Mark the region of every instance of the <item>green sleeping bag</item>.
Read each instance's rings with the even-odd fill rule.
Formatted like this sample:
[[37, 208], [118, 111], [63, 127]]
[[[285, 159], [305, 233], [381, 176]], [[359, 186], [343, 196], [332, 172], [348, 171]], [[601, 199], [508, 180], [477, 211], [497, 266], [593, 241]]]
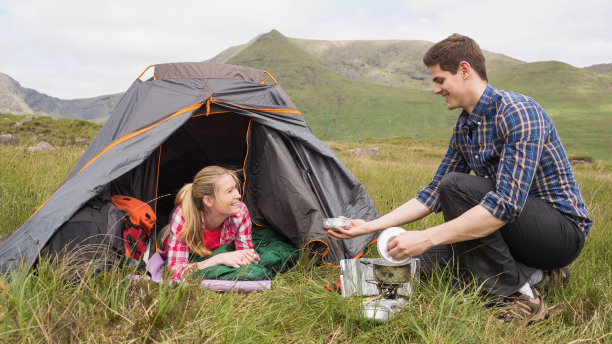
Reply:
[[[252, 234], [253, 245], [255, 250], [260, 255], [260, 260], [258, 264], [251, 264], [237, 268], [221, 265], [214, 266], [203, 269], [193, 273], [192, 277], [196, 278], [205, 279], [236, 280], [262, 280], [273, 279], [277, 273], [286, 271], [296, 263], [299, 257], [299, 250], [294, 246], [282, 240], [273, 229], [261, 227], [253, 225]], [[230, 243], [221, 246], [213, 251], [213, 255], [233, 251], [235, 250], [234, 243]], [[196, 262], [203, 261], [211, 256], [204, 258], [193, 253], [190, 257], [190, 262]]]

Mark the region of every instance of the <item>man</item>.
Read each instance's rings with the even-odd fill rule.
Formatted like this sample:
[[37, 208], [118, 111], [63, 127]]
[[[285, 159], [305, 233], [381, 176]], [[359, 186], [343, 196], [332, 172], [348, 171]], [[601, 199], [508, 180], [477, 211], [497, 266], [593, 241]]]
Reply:
[[534, 285], [542, 280], [545, 274], [569, 278], [569, 272], [566, 267], [580, 254], [592, 222], [589, 217], [562, 145], [551, 119], [536, 101], [522, 95], [495, 89], [488, 84], [484, 56], [476, 42], [465, 36], [454, 34], [429, 48], [423, 59], [434, 82], [434, 92], [444, 97], [449, 109], [463, 109], [454, 127], [448, 150], [430, 184], [420, 190], [414, 198], [387, 214], [372, 221], [352, 220], [350, 227], [326, 232], [333, 239], [345, 239], [416, 221], [434, 212], [443, 211], [445, 223], [427, 229], [407, 232], [390, 241], [388, 247], [390, 255], [398, 259], [447, 250], [463, 277], [469, 276], [484, 284], [488, 292], [509, 302], [501, 317], [508, 320], [521, 319], [529, 323], [548, 318], [548, 308]]

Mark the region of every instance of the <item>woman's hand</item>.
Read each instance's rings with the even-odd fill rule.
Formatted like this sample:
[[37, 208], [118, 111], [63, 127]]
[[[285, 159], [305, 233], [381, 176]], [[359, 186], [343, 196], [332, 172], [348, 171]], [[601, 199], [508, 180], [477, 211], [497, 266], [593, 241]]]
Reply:
[[430, 233], [423, 231], [408, 231], [397, 236], [387, 243], [387, 247], [389, 255], [397, 260], [401, 260], [421, 254], [433, 246], [430, 239]]
[[330, 238], [338, 240], [344, 239], [348, 239], [363, 235], [371, 232], [368, 226], [367, 222], [361, 219], [351, 219], [349, 227], [338, 227], [327, 229], [326, 228], [325, 232]]
[[245, 250], [239, 250], [231, 252], [222, 253], [217, 255], [211, 258], [216, 258], [216, 265], [224, 265], [235, 268], [245, 265], [258, 263], [260, 259], [259, 255], [252, 249], [247, 249]]
[[260, 259], [259, 255], [252, 249], [247, 249], [245, 250], [240, 250], [229, 252], [222, 253], [200, 262], [197, 265], [198, 270], [217, 265], [223, 265], [235, 268], [245, 265], [258, 263]]

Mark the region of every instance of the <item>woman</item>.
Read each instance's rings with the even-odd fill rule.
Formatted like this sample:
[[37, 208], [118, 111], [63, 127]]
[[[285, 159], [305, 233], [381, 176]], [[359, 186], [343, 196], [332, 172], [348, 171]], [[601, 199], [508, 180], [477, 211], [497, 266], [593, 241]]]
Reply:
[[[240, 201], [240, 193], [238, 189], [238, 178], [234, 172], [218, 166], [208, 166], [197, 173], [193, 182], [184, 185], [178, 193], [175, 202], [177, 206], [172, 214], [169, 226], [169, 232], [160, 253], [173, 273], [172, 279], [181, 279], [185, 274], [216, 265], [224, 265], [236, 268], [259, 261], [259, 256], [253, 249], [251, 234], [252, 227], [248, 211], [244, 203]], [[218, 254], [198, 263], [189, 263], [189, 254], [196, 254], [203, 257], [211, 256], [213, 250], [221, 245], [234, 242], [236, 251]]]

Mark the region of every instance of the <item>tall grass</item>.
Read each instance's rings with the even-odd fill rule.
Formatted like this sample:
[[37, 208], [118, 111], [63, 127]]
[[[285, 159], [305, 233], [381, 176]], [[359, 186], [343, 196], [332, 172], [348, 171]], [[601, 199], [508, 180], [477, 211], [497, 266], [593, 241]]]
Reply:
[[[330, 267], [317, 267], [303, 255], [295, 268], [273, 280], [272, 290], [252, 293], [220, 293], [203, 289], [194, 284], [156, 284], [144, 281], [135, 282], [129, 277], [135, 271], [125, 268], [116, 268], [103, 274], [89, 275], [77, 280], [61, 277], [65, 265], [56, 266], [42, 260], [36, 272], [19, 271], [0, 277], [5, 286], [0, 292], [0, 342], [38, 342], [61, 343], [69, 342], [132, 343], [152, 342], [245, 343], [457, 343], [604, 343], [612, 341], [612, 286], [612, 249], [610, 243], [612, 211], [612, 167], [597, 161], [575, 166], [576, 177], [595, 223], [582, 254], [570, 267], [572, 275], [567, 288], [550, 293], [547, 302], [551, 308], [551, 319], [526, 327], [497, 323], [494, 309], [487, 307], [478, 293], [479, 285], [470, 285], [461, 293], [454, 291], [447, 273], [441, 271], [429, 279], [424, 279], [406, 307], [384, 324], [377, 325], [361, 318], [358, 312], [361, 300], [357, 298], [345, 298], [322, 288], [338, 280], [340, 271]], [[361, 142], [328, 142], [349, 170], [363, 183], [380, 213], [385, 213], [412, 197], [420, 187], [428, 183], [445, 150], [445, 142], [399, 138], [370, 140]], [[32, 153], [20, 147], [0, 147], [0, 225], [1, 235], [6, 235], [23, 223], [63, 180], [81, 153], [83, 148], [59, 148], [52, 152]], [[380, 147], [381, 155], [355, 158], [348, 149]], [[404, 228], [420, 229], [442, 222], [441, 215], [435, 215]], [[367, 256], [376, 256], [374, 249]]]
[[12, 147], [0, 146], [0, 196], [0, 231], [4, 236], [23, 223], [53, 192], [62, 182], [83, 152], [83, 148], [67, 147], [59, 147], [50, 152], [29, 152], [25, 146]]

